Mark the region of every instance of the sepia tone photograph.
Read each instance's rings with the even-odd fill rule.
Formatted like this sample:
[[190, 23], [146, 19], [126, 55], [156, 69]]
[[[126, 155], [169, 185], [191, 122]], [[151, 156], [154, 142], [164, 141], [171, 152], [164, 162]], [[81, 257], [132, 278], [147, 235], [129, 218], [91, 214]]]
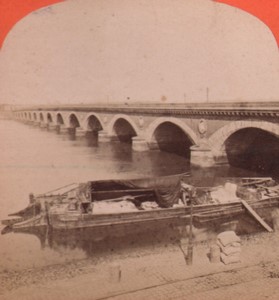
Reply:
[[136, 300], [207, 299], [272, 300], [279, 299], [279, 15], [279, 0], [0, 0], [0, 227], [0, 300]]

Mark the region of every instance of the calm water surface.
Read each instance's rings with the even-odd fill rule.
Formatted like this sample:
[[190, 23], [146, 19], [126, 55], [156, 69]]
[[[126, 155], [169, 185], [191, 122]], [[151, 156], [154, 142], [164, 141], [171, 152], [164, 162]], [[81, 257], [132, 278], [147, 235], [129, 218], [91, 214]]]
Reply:
[[[0, 219], [5, 219], [9, 213], [22, 209], [28, 204], [28, 196], [29, 192], [42, 193], [73, 182], [84, 182], [90, 180], [116, 178], [134, 178], [146, 176], [168, 175], [191, 171], [193, 182], [202, 185], [213, 185], [218, 184], [218, 178], [223, 176], [228, 177], [257, 175], [244, 170], [227, 167], [221, 167], [205, 169], [195, 168], [190, 169], [188, 161], [184, 158], [173, 154], [156, 151], [143, 153], [132, 152], [130, 144], [118, 143], [97, 143], [93, 137], [73, 139], [66, 135], [62, 135], [12, 121], [0, 120], [0, 135], [1, 139], [0, 148], [0, 202], [1, 206]], [[68, 247], [53, 249], [47, 248], [41, 249], [41, 243], [35, 235], [9, 233], [0, 237], [0, 272], [6, 269], [15, 269], [35, 267], [77, 259], [85, 258], [89, 253], [78, 247]]]

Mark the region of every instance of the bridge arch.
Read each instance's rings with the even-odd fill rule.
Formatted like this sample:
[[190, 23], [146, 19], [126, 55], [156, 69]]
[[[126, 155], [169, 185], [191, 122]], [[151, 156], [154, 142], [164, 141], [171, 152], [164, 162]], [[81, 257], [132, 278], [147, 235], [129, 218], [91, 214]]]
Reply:
[[33, 120], [36, 121], [37, 121], [37, 115], [34, 111], [33, 116]]
[[70, 113], [68, 119], [69, 123], [69, 127], [73, 129], [81, 127], [81, 123], [79, 119], [75, 113]]
[[44, 119], [44, 114], [41, 112], [40, 111], [39, 117], [41, 122], [45, 122], [44, 121], [45, 117]]
[[262, 121], [237, 121], [233, 122], [228, 125], [223, 127], [210, 137], [209, 142], [212, 149], [212, 153], [216, 158], [221, 157], [227, 158], [228, 163], [232, 166], [262, 173], [268, 176], [272, 176], [274, 174], [278, 174], [279, 166], [279, 125], [274, 123]]
[[51, 113], [48, 112], [46, 116], [47, 118], [47, 123], [53, 123], [53, 118], [51, 114]]
[[56, 116], [56, 124], [59, 125], [64, 125], [65, 124], [64, 119], [61, 113], [57, 113]]
[[146, 139], [150, 149], [160, 149], [161, 151], [174, 153], [187, 158], [190, 159], [190, 147], [198, 143], [198, 139], [196, 135], [192, 129], [180, 119], [169, 117], [161, 117], [152, 122], [147, 129], [147, 134]]
[[190, 139], [193, 144], [198, 144], [198, 138], [194, 131], [185, 123], [181, 120], [176, 118], [170, 117], [160, 117], [162, 118], [158, 118], [150, 124], [146, 131], [147, 132], [146, 136], [146, 140], [148, 143], [152, 143], [153, 138], [155, 131], [161, 124], [166, 123], [171, 123], [175, 125], [181, 129]]
[[96, 132], [104, 129], [104, 127], [103, 123], [101, 119], [98, 115], [94, 113], [89, 113], [91, 114], [86, 115], [84, 119], [85, 120], [82, 125], [83, 128], [87, 131], [94, 131]]
[[123, 114], [119, 114], [115, 116], [114, 116], [112, 120], [110, 122], [107, 129], [108, 131], [108, 135], [111, 136], [117, 136], [120, 141], [130, 142], [132, 141], [132, 137], [140, 135], [140, 131], [137, 126], [135, 122], [128, 116]]
[[213, 151], [217, 153], [220, 152], [224, 151], [225, 147], [225, 143], [228, 138], [233, 134], [238, 131], [242, 129], [250, 128], [259, 129], [270, 133], [278, 137], [279, 137], [279, 125], [277, 124], [265, 121], [255, 121], [249, 120], [251, 121], [235, 121], [229, 124], [224, 126], [218, 130], [213, 134], [210, 136], [208, 141]]

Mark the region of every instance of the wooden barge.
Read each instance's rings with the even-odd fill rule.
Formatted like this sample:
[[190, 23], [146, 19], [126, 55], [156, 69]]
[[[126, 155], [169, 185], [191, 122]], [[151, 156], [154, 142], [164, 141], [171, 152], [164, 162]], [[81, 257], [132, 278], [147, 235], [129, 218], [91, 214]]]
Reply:
[[[17, 232], [46, 228], [56, 231], [67, 232], [74, 230], [95, 229], [96, 240], [119, 234], [124, 236], [128, 231], [135, 233], [156, 227], [161, 228], [173, 228], [188, 225], [191, 220], [196, 228], [205, 228], [214, 224], [219, 224], [238, 219], [247, 213], [257, 220], [257, 222], [267, 230], [272, 231], [271, 227], [265, 222], [271, 219], [273, 209], [279, 208], [279, 189], [276, 183], [270, 178], [242, 178], [230, 180], [225, 187], [195, 188], [187, 183], [189, 177], [185, 174], [148, 179], [124, 180], [112, 180], [94, 181], [81, 184], [75, 184], [50, 192], [36, 196], [31, 195], [29, 206], [23, 210], [10, 215], [20, 218], [1, 221], [7, 226], [1, 233], [7, 232], [11, 230]], [[219, 191], [219, 199], [214, 195]]]

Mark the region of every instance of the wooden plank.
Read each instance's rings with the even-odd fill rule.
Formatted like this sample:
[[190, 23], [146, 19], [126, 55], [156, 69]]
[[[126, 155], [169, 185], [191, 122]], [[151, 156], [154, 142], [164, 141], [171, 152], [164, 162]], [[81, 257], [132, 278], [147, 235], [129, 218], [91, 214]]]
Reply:
[[262, 188], [269, 191], [269, 190], [273, 192], [279, 193], [279, 186], [277, 185], [273, 187], [269, 187], [262, 185], [258, 185], [258, 187]]
[[269, 179], [267, 180], [272, 180], [272, 177], [243, 177], [240, 179], [245, 180], [252, 180], [250, 181], [257, 180], [264, 180]]
[[241, 186], [245, 187], [244, 186], [254, 185], [256, 184], [256, 185], [267, 182], [268, 181], [272, 180], [272, 178], [265, 178], [263, 179], [255, 180], [247, 182], [242, 183]]
[[273, 232], [273, 230], [254, 210], [245, 200], [241, 200], [241, 202], [243, 205], [247, 210], [261, 225], [269, 232]]
[[137, 199], [137, 198], [146, 196], [146, 194], [134, 195], [128, 195], [130, 194], [126, 195], [121, 197], [108, 199], [98, 201], [98, 200], [92, 203], [105, 202], [120, 202], [124, 200], [133, 202], [132, 201]]
[[110, 194], [123, 193], [140, 192], [150, 192], [148, 193], [154, 192], [154, 189], [146, 188], [137, 188], [139, 189], [134, 188], [136, 189], [132, 189], [116, 190], [105, 190], [107, 191], [101, 190], [103, 191], [92, 190], [92, 194], [96, 195], [110, 193]]

